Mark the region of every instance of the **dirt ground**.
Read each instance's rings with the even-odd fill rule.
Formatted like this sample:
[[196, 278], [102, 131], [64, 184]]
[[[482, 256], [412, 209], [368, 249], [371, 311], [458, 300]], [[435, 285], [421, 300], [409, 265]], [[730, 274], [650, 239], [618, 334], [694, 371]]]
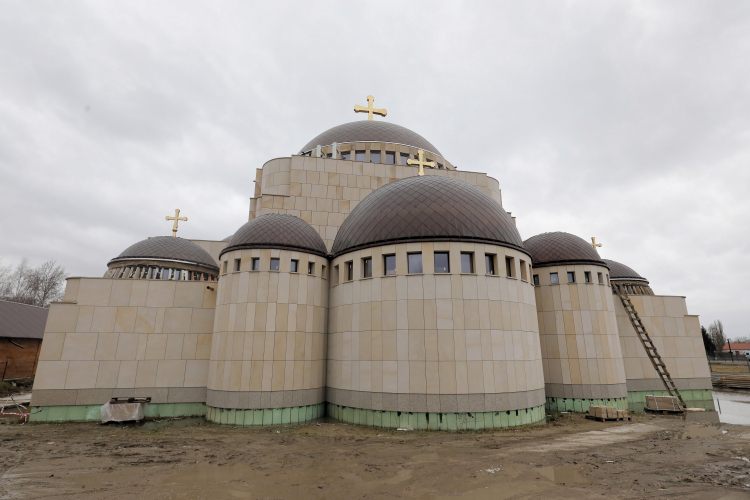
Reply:
[[717, 374], [731, 374], [746, 375], [750, 374], [750, 367], [746, 364], [728, 364], [712, 363], [710, 365], [712, 373]]
[[633, 423], [601, 423], [585, 419], [582, 415], [567, 414], [548, 424], [511, 430], [462, 433], [384, 431], [329, 422], [282, 428], [228, 428], [206, 423], [201, 419], [162, 421], [137, 425], [59, 424], [0, 424], [0, 498], [161, 499], [314, 499], [343, 498], [384, 499], [412, 498], [417, 499], [458, 498], [479, 500], [529, 498], [663, 498], [736, 500], [750, 497], [750, 427], [688, 422], [667, 417], [636, 416]]

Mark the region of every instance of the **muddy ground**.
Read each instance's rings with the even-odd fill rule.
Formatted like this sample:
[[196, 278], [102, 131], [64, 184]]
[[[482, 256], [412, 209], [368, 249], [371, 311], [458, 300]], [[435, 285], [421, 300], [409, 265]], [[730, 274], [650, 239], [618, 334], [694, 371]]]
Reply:
[[54, 424], [0, 425], [0, 498], [161, 499], [329, 499], [334, 498], [409, 499], [621, 498], [750, 499], [750, 427], [725, 424], [690, 423], [667, 417], [636, 416], [633, 423], [602, 423], [585, 419], [582, 415], [565, 414], [555, 422], [513, 430], [459, 433], [386, 431], [331, 422], [275, 429], [219, 427], [198, 419], [153, 422], [142, 425]]

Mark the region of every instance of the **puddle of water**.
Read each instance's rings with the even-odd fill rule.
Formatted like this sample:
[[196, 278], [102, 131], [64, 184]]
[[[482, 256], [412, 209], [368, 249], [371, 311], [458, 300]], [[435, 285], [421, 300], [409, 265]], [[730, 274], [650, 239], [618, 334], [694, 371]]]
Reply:
[[679, 439], [688, 439], [710, 437], [715, 436], [719, 436], [723, 434], [722, 430], [714, 427], [708, 426], [704, 427], [694, 426], [688, 426], [686, 431], [678, 436]]
[[576, 466], [572, 465], [565, 465], [567, 466], [553, 467], [545, 467], [538, 469], [540, 474], [550, 480], [558, 484], [569, 486], [581, 484], [590, 484], [590, 481], [580, 472]]
[[750, 425], [750, 394], [738, 392], [728, 392], [713, 390], [715, 408], [719, 413], [719, 418], [722, 423], [726, 423], [740, 425]]

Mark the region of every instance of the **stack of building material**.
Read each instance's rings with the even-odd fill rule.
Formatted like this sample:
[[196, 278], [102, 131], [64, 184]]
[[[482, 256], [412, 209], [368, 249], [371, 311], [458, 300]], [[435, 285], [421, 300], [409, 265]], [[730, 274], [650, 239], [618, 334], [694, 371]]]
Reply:
[[587, 417], [603, 421], [606, 420], [629, 420], [628, 412], [623, 410], [618, 410], [617, 408], [605, 406], [589, 406], [589, 413]]
[[656, 411], [681, 412], [682, 410], [680, 406], [678, 398], [671, 396], [662, 396], [646, 395], [646, 409]]

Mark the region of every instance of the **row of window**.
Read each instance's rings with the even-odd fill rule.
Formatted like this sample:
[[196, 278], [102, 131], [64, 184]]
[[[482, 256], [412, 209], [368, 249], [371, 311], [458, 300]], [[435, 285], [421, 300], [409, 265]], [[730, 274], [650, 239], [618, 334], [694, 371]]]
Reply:
[[[550, 284], [560, 284], [559, 277], [557, 272], [550, 272]], [[567, 283], [576, 283], [576, 273], [573, 271], [569, 271], [567, 274]], [[584, 283], [591, 283], [591, 272], [587, 271], [584, 271]], [[601, 272], [597, 273], [598, 284], [604, 284], [604, 280], [605, 278]], [[540, 285], [539, 277], [538, 273], [533, 276], [533, 282], [536, 287]], [[606, 279], [608, 286], [609, 284], [609, 277], [607, 274]]]
[[[439, 274], [451, 274], [450, 257], [450, 252], [434, 252], [434, 273]], [[407, 253], [407, 274], [423, 274], [422, 253]], [[461, 274], [475, 274], [474, 252], [460, 252], [460, 258]], [[383, 276], [396, 276], [396, 255], [383, 255]], [[485, 268], [485, 275], [497, 276], [497, 254], [484, 254]], [[362, 278], [369, 278], [373, 277], [372, 257], [363, 257], [362, 262]], [[515, 261], [514, 257], [505, 257], [506, 276], [516, 278]], [[353, 260], [343, 263], [345, 281], [354, 281], [354, 271]], [[532, 267], [523, 260], [520, 260], [521, 279], [527, 281]], [[339, 266], [334, 266], [334, 283], [340, 283]]]
[[174, 280], [205, 281], [216, 281], [216, 276], [212, 274], [196, 271], [187, 270], [176, 268], [171, 268], [151, 266], [127, 266], [125, 267], [110, 269], [104, 274], [104, 278], [130, 279], [151, 279]]
[[[396, 164], [396, 160], [398, 159], [400, 165], [407, 165], [407, 160], [411, 158], [408, 153], [399, 153], [397, 157], [397, 152], [386, 151], [384, 155], [380, 151], [370, 150], [370, 163], [383, 163], [383, 155], [384, 157], [384, 163], [390, 165]], [[362, 162], [366, 161], [366, 150], [356, 150], [354, 151], [344, 151], [340, 152], [340, 159], [345, 160], [352, 160]], [[439, 169], [444, 169], [444, 164], [436, 162], [436, 167]], [[302, 156], [311, 156], [312, 152], [307, 152]], [[332, 158], [332, 153], [327, 153], [326, 158]], [[414, 154], [414, 159], [418, 159], [418, 155]]]
[[[269, 271], [274, 271], [278, 272], [280, 269], [280, 258], [271, 258], [270, 260]], [[255, 257], [251, 259], [251, 271], [260, 271], [260, 258]], [[290, 273], [299, 273], [299, 260], [292, 259], [290, 263]], [[307, 275], [315, 275], [315, 262], [308, 262], [307, 269]], [[241, 259], [234, 259], [234, 272], [239, 272], [241, 269]], [[226, 274], [228, 271], [228, 261], [223, 262], [222, 274]], [[325, 278], [326, 266], [322, 264], [320, 277]]]

